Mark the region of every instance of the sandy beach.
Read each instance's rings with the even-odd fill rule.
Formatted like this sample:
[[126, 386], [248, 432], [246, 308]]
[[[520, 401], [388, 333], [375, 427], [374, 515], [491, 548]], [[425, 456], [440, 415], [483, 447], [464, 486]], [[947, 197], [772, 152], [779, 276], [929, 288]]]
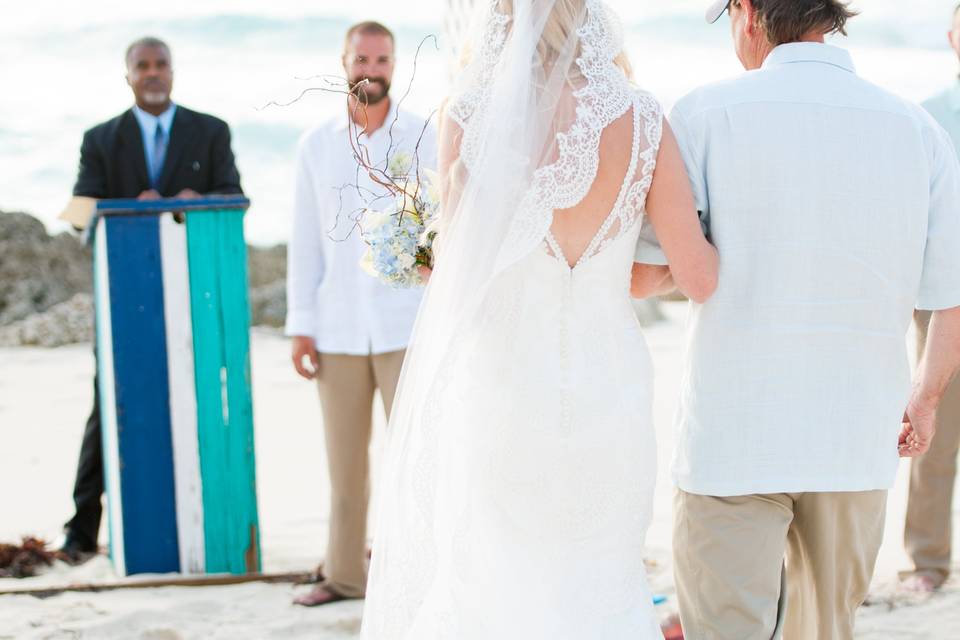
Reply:
[[[25, 595], [0, 595], [0, 639], [110, 638], [164, 640], [203, 638], [305, 638], [333, 640], [357, 637], [362, 603], [346, 602], [315, 609], [296, 608], [289, 602], [302, 586], [254, 583], [219, 587], [172, 587], [65, 593], [44, 598]], [[28, 533], [53, 541], [72, 509], [71, 490], [83, 425], [91, 401], [93, 360], [89, 343], [49, 350], [32, 348], [0, 349], [0, 426], [0, 484], [3, 488], [0, 541], [11, 542]], [[325, 547], [325, 525], [329, 499], [319, 406], [313, 387], [297, 378], [289, 365], [287, 340], [274, 333], [254, 330], [252, 347], [259, 503], [264, 569], [268, 572], [308, 571], [315, 567]], [[879, 560], [870, 605], [860, 611], [857, 639], [960, 639], [960, 580], [954, 579], [941, 593], [929, 598], [908, 598], [894, 590], [896, 572], [905, 566], [901, 537], [906, 492], [907, 466], [902, 464], [896, 488], [891, 492], [884, 545]], [[668, 598], [659, 608], [663, 617], [675, 610], [670, 561], [671, 488], [668, 476], [672, 416], [679, 383], [684, 304], [666, 304], [667, 320], [646, 330], [657, 371], [655, 412], [660, 463], [654, 521], [647, 539], [653, 589]], [[117, 581], [108, 558], [101, 556], [77, 568], [58, 564], [38, 577], [20, 580], [0, 579], [0, 591]], [[374, 443], [374, 466], [381, 439]], [[383, 434], [382, 419], [376, 433]]]

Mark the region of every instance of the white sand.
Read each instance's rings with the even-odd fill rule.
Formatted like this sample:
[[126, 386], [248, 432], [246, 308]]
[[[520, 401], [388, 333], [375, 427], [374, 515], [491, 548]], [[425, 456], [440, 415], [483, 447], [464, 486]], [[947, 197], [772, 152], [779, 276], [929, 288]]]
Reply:
[[[164, 640], [203, 638], [307, 638], [327, 640], [356, 637], [362, 605], [354, 601], [309, 610], [289, 604], [300, 586], [247, 584], [227, 587], [176, 587], [65, 594], [43, 599], [27, 596], [0, 596], [0, 638], [110, 638]], [[0, 516], [0, 541], [11, 541], [26, 533], [54, 539], [72, 509], [71, 494], [76, 458], [91, 397], [93, 361], [89, 345], [53, 349], [0, 349], [0, 484], [3, 488]], [[326, 514], [329, 502], [319, 407], [312, 385], [298, 380], [288, 364], [287, 341], [273, 334], [254, 331], [253, 360], [260, 518], [265, 571], [307, 571], [315, 566], [324, 550]], [[878, 566], [874, 593], [879, 604], [861, 610], [858, 639], [960, 639], [960, 582], [954, 580], [942, 594], [917, 603], [892, 594], [891, 584], [905, 560], [901, 547], [906, 481], [905, 464], [890, 499], [886, 536]], [[658, 374], [655, 413], [659, 435], [660, 475], [648, 555], [655, 564], [651, 578], [655, 591], [673, 596], [670, 562], [671, 490], [667, 475], [671, 436], [670, 424], [678, 386], [683, 305], [670, 304], [667, 310], [671, 320], [647, 331]], [[0, 581], [0, 590], [116, 580], [107, 558], [100, 557], [78, 568], [58, 565], [38, 578]], [[661, 608], [665, 616], [675, 605], [673, 598]]]

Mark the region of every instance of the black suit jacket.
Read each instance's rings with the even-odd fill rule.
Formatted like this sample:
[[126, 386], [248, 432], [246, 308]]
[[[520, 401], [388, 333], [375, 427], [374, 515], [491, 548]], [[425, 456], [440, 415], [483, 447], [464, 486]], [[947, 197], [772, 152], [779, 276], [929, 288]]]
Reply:
[[[239, 175], [231, 148], [229, 127], [225, 122], [212, 116], [190, 110], [178, 105], [173, 119], [167, 151], [157, 190], [163, 197], [172, 197], [187, 187], [201, 194], [242, 194]], [[74, 195], [98, 198], [136, 198], [142, 192], [150, 188], [140, 127], [131, 108], [120, 115], [92, 128], [84, 134], [77, 180], [73, 190]]]

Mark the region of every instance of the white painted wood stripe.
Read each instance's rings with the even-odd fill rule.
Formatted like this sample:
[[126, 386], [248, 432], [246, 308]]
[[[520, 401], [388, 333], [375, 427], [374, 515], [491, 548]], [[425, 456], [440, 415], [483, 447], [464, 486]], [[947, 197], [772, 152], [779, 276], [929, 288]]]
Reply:
[[120, 475], [119, 444], [113, 354], [109, 269], [106, 232], [107, 220], [101, 219], [97, 226], [95, 241], [95, 268], [96, 326], [98, 357], [98, 372], [104, 464], [105, 482], [108, 503], [107, 508], [108, 513], [111, 555], [117, 575], [126, 576], [124, 533]]
[[202, 480], [200, 467], [191, 306], [190, 299], [186, 225], [176, 223], [169, 212], [160, 217], [160, 234], [170, 398], [170, 404], [180, 569], [182, 574], [201, 574], [205, 572], [205, 548]]

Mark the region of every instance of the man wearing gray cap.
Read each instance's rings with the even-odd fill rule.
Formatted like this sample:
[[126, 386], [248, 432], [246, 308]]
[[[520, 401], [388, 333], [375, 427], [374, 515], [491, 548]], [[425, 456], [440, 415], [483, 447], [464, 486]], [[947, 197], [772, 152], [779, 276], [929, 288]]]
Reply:
[[[692, 305], [673, 471], [678, 488], [675, 509], [674, 550], [678, 598], [685, 636], [696, 640], [852, 639], [855, 611], [865, 598], [883, 534], [886, 492], [893, 484], [900, 456], [917, 457], [930, 447], [939, 401], [960, 363], [960, 166], [949, 137], [924, 110], [858, 78], [848, 51], [824, 43], [825, 35], [843, 32], [853, 12], [840, 0], [734, 0], [714, 3], [706, 15], [712, 23], [728, 10], [736, 52], [748, 74], [700, 88], [678, 102], [670, 120], [683, 154], [701, 216], [720, 255], [719, 285], [711, 300]], [[924, 357], [911, 387], [905, 337], [914, 307], [933, 311]]]

